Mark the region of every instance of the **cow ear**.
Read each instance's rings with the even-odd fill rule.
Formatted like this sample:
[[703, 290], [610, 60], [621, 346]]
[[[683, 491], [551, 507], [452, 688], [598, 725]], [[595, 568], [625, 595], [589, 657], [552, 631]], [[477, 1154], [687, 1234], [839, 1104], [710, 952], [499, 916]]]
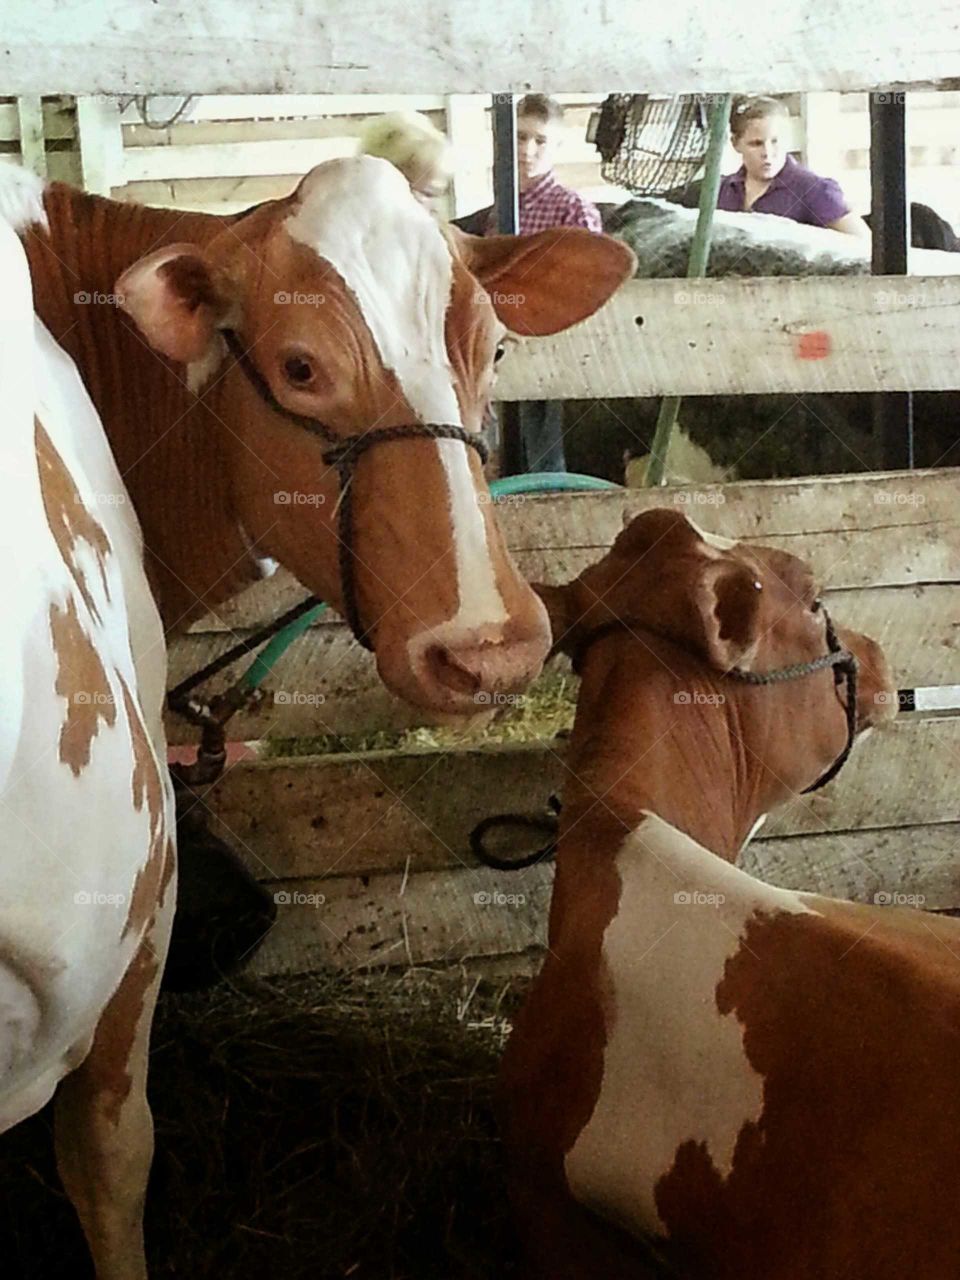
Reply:
[[523, 336], [545, 336], [559, 332], [593, 315], [636, 270], [636, 257], [624, 242], [580, 228], [564, 227], [528, 236], [473, 237], [459, 232], [456, 238], [466, 265], [486, 290], [502, 323], [513, 332]]
[[214, 338], [217, 324], [229, 311], [230, 303], [200, 247], [188, 244], [178, 244], [157, 250], [140, 259], [125, 271], [117, 282], [115, 290], [119, 297], [119, 305], [131, 316], [152, 347], [175, 361], [187, 363], [201, 360], [207, 353]]
[[705, 566], [696, 587], [694, 598], [701, 633], [698, 638], [705, 656], [714, 667], [725, 672], [735, 667], [750, 671], [761, 639], [762, 585], [749, 567], [735, 561], [715, 561]]

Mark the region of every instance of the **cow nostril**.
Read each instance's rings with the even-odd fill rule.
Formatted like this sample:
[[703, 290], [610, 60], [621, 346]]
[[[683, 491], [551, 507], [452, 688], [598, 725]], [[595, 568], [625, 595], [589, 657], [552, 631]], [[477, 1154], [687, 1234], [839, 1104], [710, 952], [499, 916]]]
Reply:
[[450, 649], [440, 646], [434, 646], [427, 652], [427, 662], [432, 675], [439, 683], [455, 692], [463, 694], [474, 694], [480, 686], [480, 676], [477, 671], [471, 670], [458, 661], [455, 655]]

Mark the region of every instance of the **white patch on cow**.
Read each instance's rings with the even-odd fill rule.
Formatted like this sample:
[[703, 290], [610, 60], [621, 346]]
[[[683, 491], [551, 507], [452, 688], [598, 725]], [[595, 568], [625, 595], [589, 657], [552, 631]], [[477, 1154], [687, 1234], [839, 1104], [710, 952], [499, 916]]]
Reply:
[[704, 530], [694, 521], [688, 515], [687, 519], [691, 526], [701, 539], [710, 546], [718, 550], [729, 551], [738, 545], [738, 540], [724, 537]]
[[[436, 222], [411, 195], [407, 181], [386, 161], [364, 156], [328, 162], [315, 169], [305, 181], [301, 203], [285, 223], [288, 233], [334, 266], [356, 300], [385, 368], [394, 372], [410, 406], [423, 423], [462, 425], [446, 343], [445, 322], [453, 281], [453, 266], [449, 248]], [[509, 617], [497, 585], [476, 484], [469, 466], [467, 447], [457, 441], [439, 440], [436, 447], [448, 481], [448, 498], [456, 555], [460, 604], [456, 616], [431, 632], [430, 643], [461, 637], [473, 627], [499, 625]]]
[[622, 846], [616, 858], [622, 886], [618, 912], [605, 931], [602, 955], [612, 993], [600, 1094], [591, 1117], [564, 1161], [571, 1192], [588, 1207], [634, 1232], [665, 1230], [654, 1203], [656, 1183], [672, 1168], [678, 1148], [685, 1142], [703, 1144], [722, 1177], [730, 1174], [737, 1139], [744, 1125], [759, 1119], [763, 1108], [763, 1080], [746, 1060], [739, 1021], [717, 1011], [716, 991], [728, 960], [738, 951], [747, 924], [758, 912], [814, 913], [795, 892], [770, 887], [738, 870], [656, 816], [648, 815]]
[[752, 826], [741, 847], [740, 854], [747, 848], [758, 832], [766, 822], [768, 814], [761, 814]]
[[412, 196], [406, 179], [388, 162], [365, 155], [322, 163], [305, 179], [301, 202], [285, 224], [288, 233], [334, 266], [357, 301], [385, 368], [394, 372], [411, 407], [423, 422], [462, 425], [446, 346], [445, 322], [454, 274], [450, 250], [436, 222]]
[[217, 332], [204, 355], [200, 360], [189, 363], [186, 367], [186, 382], [189, 391], [199, 397], [208, 384], [221, 367], [227, 354], [226, 341]]
[[8, 161], [0, 161], [0, 219], [6, 220], [16, 232], [22, 232], [32, 225], [39, 225], [46, 229], [48, 225], [43, 203], [44, 181], [29, 170]]
[[[77, 1046], [88, 1043], [131, 958], [139, 939], [125, 928], [133, 887], [150, 845], [150, 814], [132, 803], [134, 758], [119, 677], [139, 702], [158, 764], [166, 759], [162, 714], [166, 674], [166, 653], [159, 616], [144, 574], [140, 529], [99, 418], [74, 364], [34, 315], [24, 247], [6, 222], [0, 219], [0, 277], [4, 282], [4, 303], [0, 317], [0, 384], [4, 389], [4, 429], [0, 443], [0, 561], [2, 567], [3, 625], [0, 629], [0, 843], [9, 852], [0, 865], [0, 1130], [43, 1106], [60, 1079], [77, 1066]], [[94, 608], [88, 608], [48, 524], [35, 448], [35, 413], [78, 491], [76, 496], [103, 531], [110, 549], [100, 561], [84, 538], [72, 550]], [[57, 690], [64, 672], [51, 635], [51, 609], [63, 613], [69, 604], [102, 666], [105, 679], [94, 689]], [[113, 725], [102, 719], [79, 774], [61, 760], [58, 746], [70, 698], [113, 707]], [[174, 831], [172, 789], [164, 795], [167, 830]]]
[[256, 565], [261, 577], [266, 578], [272, 577], [277, 571], [279, 567], [279, 562], [273, 558], [262, 554], [242, 523], [238, 523], [238, 528], [244, 547]]
[[[485, 520], [477, 499], [476, 483], [470, 468], [467, 452], [461, 443], [453, 440], [439, 440], [437, 445], [448, 480], [450, 503], [460, 596], [458, 612], [444, 627], [453, 636], [483, 626], [496, 626], [506, 621], [508, 615], [497, 585], [494, 567], [489, 553]], [[463, 584], [469, 584], [469, 591], [464, 599]]]

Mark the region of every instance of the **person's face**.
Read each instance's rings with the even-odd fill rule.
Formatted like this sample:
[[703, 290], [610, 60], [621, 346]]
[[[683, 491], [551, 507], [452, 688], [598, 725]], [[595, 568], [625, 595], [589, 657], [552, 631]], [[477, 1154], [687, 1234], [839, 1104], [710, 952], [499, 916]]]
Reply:
[[786, 159], [786, 144], [782, 137], [784, 119], [779, 116], [770, 116], [750, 121], [740, 135], [731, 139], [734, 149], [741, 155], [748, 177], [757, 182], [769, 182], [781, 171]]
[[519, 181], [519, 188], [522, 192], [535, 179], [549, 171], [552, 166], [560, 129], [560, 121], [549, 122], [533, 115], [520, 115], [517, 120], [517, 158]]

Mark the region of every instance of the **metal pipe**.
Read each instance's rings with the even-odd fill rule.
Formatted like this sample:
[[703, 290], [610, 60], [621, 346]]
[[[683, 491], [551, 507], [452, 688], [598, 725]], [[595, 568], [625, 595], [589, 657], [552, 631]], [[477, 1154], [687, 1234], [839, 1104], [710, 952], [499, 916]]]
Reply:
[[[718, 95], [710, 116], [708, 149], [706, 155], [704, 176], [701, 186], [698, 217], [688, 261], [687, 279], [701, 278], [705, 275], [709, 259], [714, 214], [719, 193], [723, 148], [729, 124], [732, 94]], [[646, 487], [655, 487], [663, 484], [670, 441], [673, 429], [676, 424], [681, 401], [680, 397], [664, 397], [658, 415], [646, 478]]]

